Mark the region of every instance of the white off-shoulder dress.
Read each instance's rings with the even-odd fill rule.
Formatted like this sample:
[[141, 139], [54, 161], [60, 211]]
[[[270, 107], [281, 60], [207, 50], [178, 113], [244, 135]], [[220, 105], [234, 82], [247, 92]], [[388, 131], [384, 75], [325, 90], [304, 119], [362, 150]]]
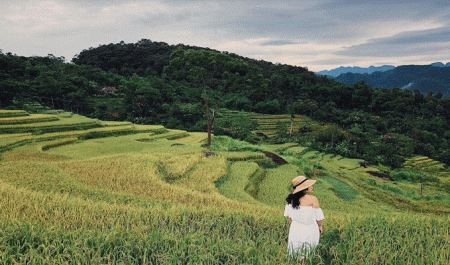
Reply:
[[284, 216], [291, 218], [292, 222], [290, 226], [288, 241], [288, 250], [290, 255], [295, 258], [302, 259], [311, 256], [314, 252], [315, 247], [319, 244], [320, 237], [320, 233], [317, 222], [324, 219], [323, 211], [319, 208], [315, 208], [311, 206], [299, 206], [295, 208], [288, 204], [285, 207]]

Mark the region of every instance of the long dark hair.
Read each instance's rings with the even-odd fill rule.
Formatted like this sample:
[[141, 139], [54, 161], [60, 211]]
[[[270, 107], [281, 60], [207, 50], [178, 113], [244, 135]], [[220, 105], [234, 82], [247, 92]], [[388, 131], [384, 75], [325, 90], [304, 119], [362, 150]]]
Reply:
[[290, 204], [292, 207], [297, 208], [300, 204], [300, 200], [306, 193], [306, 189], [298, 192], [289, 194], [286, 198], [287, 205], [288, 204]]

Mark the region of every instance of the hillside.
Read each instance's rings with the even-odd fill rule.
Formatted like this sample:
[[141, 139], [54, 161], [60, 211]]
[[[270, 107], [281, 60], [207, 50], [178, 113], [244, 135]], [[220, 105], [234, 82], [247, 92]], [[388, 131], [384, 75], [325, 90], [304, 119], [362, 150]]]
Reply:
[[364, 82], [375, 88], [391, 88], [395, 87], [405, 89], [412, 91], [416, 90], [423, 94], [430, 92], [435, 94], [440, 93], [445, 97], [450, 96], [450, 67], [427, 65], [404, 65], [388, 71], [380, 72], [369, 74], [346, 73], [335, 77], [336, 80], [347, 84], [353, 84], [359, 82]]
[[[425, 156], [448, 165], [450, 161], [450, 99], [438, 93], [424, 93], [397, 88], [374, 88], [366, 83], [345, 84], [323, 76], [318, 76], [304, 68], [267, 62], [205, 48], [142, 40], [136, 43], [120, 43], [104, 45], [84, 50], [73, 59], [73, 63], [65, 63], [63, 59], [52, 56], [42, 57], [27, 57], [0, 53], [0, 103], [2, 108], [34, 111], [28, 107], [37, 105], [55, 109], [61, 109], [101, 120], [124, 121], [136, 124], [161, 125], [167, 128], [192, 132], [207, 131], [208, 125], [207, 113], [210, 121], [217, 122], [208, 126], [218, 134], [227, 135], [254, 143], [267, 141], [265, 132], [256, 128], [255, 122], [248, 114], [237, 117], [222, 115], [221, 110], [270, 115], [279, 115], [280, 119], [268, 119], [266, 126], [271, 126], [269, 142], [274, 143], [293, 142], [313, 148], [319, 151], [364, 160], [373, 165], [381, 164], [392, 169], [399, 168], [406, 160], [416, 156]], [[302, 120], [313, 120], [324, 129], [318, 130], [313, 126], [303, 126], [299, 129]], [[294, 121], [296, 130], [286, 130], [290, 117], [303, 117]], [[433, 67], [445, 71], [444, 67]]]
[[[68, 112], [43, 110], [37, 114], [20, 111], [2, 110], [0, 121], [1, 164], [0, 169], [0, 260], [5, 263], [113, 263], [146, 264], [211, 263], [218, 264], [292, 264], [286, 258], [288, 225], [283, 216], [284, 199], [291, 190], [290, 180], [300, 173], [317, 180], [314, 193], [319, 199], [326, 216], [324, 236], [311, 264], [355, 264], [363, 262], [367, 264], [426, 263], [445, 264], [449, 258], [450, 248], [448, 231], [450, 227], [449, 175], [445, 168], [428, 158], [416, 158], [407, 162], [397, 175], [389, 175], [398, 181], [373, 176], [375, 171], [382, 175], [384, 169], [365, 165], [364, 161], [321, 152], [295, 143], [254, 145], [222, 136], [214, 137], [213, 145], [208, 149], [203, 147], [207, 134], [168, 129], [158, 125], [138, 125], [126, 122], [108, 122], [88, 118]], [[402, 178], [413, 167], [426, 173], [435, 180], [421, 184], [414, 179]], [[289, 163], [279, 166], [262, 152], [278, 155]]]

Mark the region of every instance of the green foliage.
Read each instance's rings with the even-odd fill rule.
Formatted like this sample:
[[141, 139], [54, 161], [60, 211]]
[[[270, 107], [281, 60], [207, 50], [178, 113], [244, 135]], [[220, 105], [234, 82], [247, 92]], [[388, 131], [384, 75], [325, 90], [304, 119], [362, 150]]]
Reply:
[[253, 108], [254, 111], [260, 113], [275, 114], [280, 113], [281, 109], [280, 103], [276, 100], [271, 100], [273, 101], [264, 101], [256, 103]]

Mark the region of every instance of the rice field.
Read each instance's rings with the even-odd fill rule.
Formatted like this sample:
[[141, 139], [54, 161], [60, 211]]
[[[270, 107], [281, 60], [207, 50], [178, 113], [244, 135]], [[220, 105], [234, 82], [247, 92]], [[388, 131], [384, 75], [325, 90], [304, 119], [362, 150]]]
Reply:
[[42, 122], [56, 121], [60, 119], [56, 115], [40, 114], [34, 114], [36, 115], [32, 115], [15, 117], [0, 118], [0, 125], [6, 125], [35, 123]]
[[[1, 153], [0, 166], [0, 264], [297, 264], [288, 258], [286, 241], [288, 236], [289, 226], [283, 215], [285, 197], [291, 190], [291, 179], [301, 173], [317, 180], [314, 194], [319, 200], [325, 214], [324, 233], [315, 255], [307, 264], [449, 264], [450, 242], [450, 195], [438, 187], [428, 186], [423, 197], [416, 192], [417, 186], [412, 183], [398, 183], [374, 177], [366, 172], [377, 168], [364, 168], [359, 165], [361, 161], [317, 152], [294, 144], [255, 146], [225, 137], [214, 137], [212, 148], [205, 149], [206, 133], [194, 133], [168, 129], [158, 125], [139, 125], [91, 120], [74, 114], [60, 113], [47, 114], [57, 116], [51, 132], [12, 132], [0, 134]], [[85, 119], [96, 124], [95, 128], [80, 127], [68, 131], [66, 125], [71, 118], [75, 123]], [[286, 165], [277, 165], [260, 151], [274, 152], [290, 163]], [[34, 116], [25, 112], [0, 112], [0, 115]], [[48, 120], [24, 125], [46, 126]]]
[[404, 169], [405, 168], [421, 171], [430, 173], [434, 173], [440, 176], [441, 177], [446, 177], [450, 176], [450, 172], [444, 164], [438, 161], [431, 159], [427, 157], [414, 157], [416, 158], [411, 158], [405, 161], [403, 165]]
[[262, 134], [270, 138], [277, 134], [279, 125], [286, 126], [286, 133], [289, 134], [292, 130], [292, 134], [297, 132], [306, 126], [314, 130], [319, 130], [323, 127], [321, 125], [305, 116], [301, 115], [296, 115], [292, 119], [291, 115], [285, 114], [272, 115], [266, 114], [262, 114], [250, 112], [238, 111], [232, 111], [223, 109], [220, 113], [223, 116], [245, 117], [257, 122], [257, 127], [254, 133], [257, 134]]
[[0, 110], [0, 118], [20, 117], [26, 116], [30, 115], [24, 110]]

